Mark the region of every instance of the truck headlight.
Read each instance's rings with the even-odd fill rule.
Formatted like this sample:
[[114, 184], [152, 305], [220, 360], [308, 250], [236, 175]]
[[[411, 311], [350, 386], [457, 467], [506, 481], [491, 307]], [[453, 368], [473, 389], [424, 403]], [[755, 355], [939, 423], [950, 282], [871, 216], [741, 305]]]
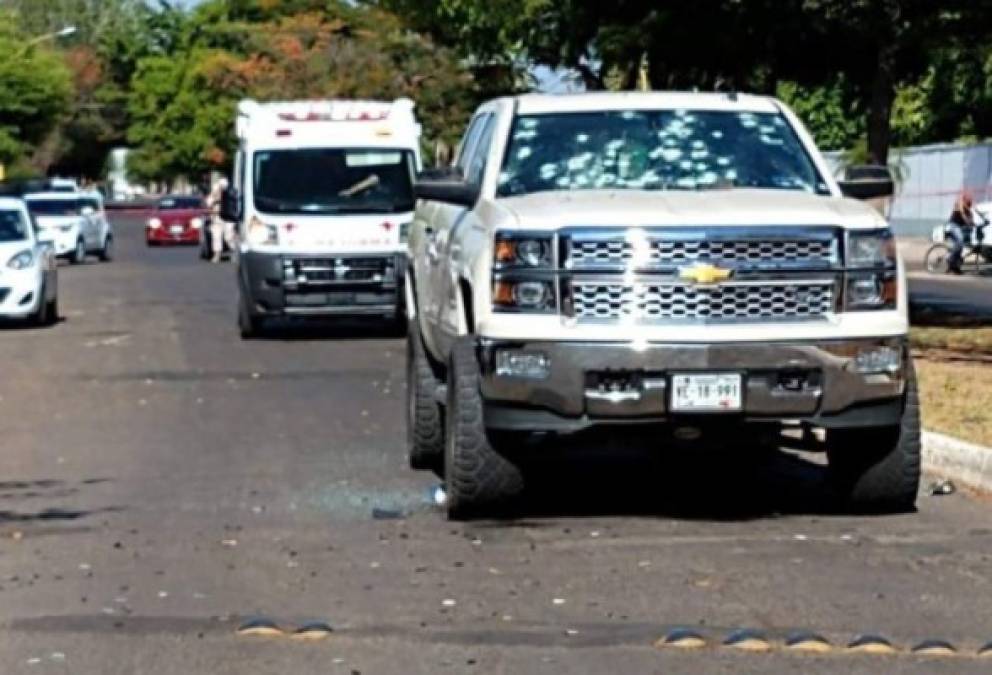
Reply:
[[12, 269], [17, 270], [22, 270], [31, 267], [34, 263], [34, 256], [31, 250], [24, 250], [16, 254], [8, 261], [7, 266]]
[[278, 244], [278, 230], [276, 226], [264, 223], [256, 217], [252, 217], [248, 225], [247, 237], [250, 243], [257, 246]]
[[845, 299], [847, 310], [895, 309], [897, 299], [897, 277], [895, 272], [887, 272], [851, 274], [847, 276]]
[[894, 268], [896, 264], [896, 248], [895, 239], [889, 229], [862, 232], [852, 231], [848, 234], [846, 262], [849, 268]]
[[549, 312], [554, 310], [554, 291], [552, 283], [544, 280], [496, 280], [493, 285], [493, 303], [496, 311]]
[[496, 233], [494, 243], [494, 265], [501, 267], [514, 266], [535, 267], [550, 266], [552, 261], [552, 240], [551, 236], [533, 235], [522, 233]]

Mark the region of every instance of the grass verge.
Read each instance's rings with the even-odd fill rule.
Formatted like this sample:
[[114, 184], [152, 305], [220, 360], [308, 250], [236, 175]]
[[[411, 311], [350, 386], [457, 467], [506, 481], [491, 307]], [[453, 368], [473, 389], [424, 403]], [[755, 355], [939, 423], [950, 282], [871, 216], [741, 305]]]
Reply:
[[970, 355], [987, 355], [992, 356], [992, 328], [988, 327], [959, 328], [941, 327], [914, 327], [910, 330], [910, 343], [913, 348], [922, 350], [933, 349], [960, 352]]
[[[933, 359], [918, 356], [915, 361], [918, 375], [924, 428], [947, 434], [970, 442], [992, 447], [992, 363]], [[952, 347], [957, 352], [960, 347]]]

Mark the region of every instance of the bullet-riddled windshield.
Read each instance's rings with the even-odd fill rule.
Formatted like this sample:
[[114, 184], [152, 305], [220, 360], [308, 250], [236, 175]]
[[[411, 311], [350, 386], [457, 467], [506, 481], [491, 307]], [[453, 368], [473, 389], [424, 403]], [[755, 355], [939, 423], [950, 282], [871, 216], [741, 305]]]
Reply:
[[518, 117], [514, 124], [499, 180], [498, 196], [512, 196], [543, 191], [601, 189], [676, 190], [747, 188], [782, 189], [827, 193], [828, 189], [787, 120], [781, 114], [726, 111], [660, 110], [619, 111], [545, 114]]
[[413, 153], [407, 150], [375, 149], [337, 149], [310, 148], [300, 149], [261, 151], [254, 153], [254, 206], [263, 213], [305, 214], [370, 213], [399, 213], [413, 210], [414, 202], [412, 187], [415, 170]]

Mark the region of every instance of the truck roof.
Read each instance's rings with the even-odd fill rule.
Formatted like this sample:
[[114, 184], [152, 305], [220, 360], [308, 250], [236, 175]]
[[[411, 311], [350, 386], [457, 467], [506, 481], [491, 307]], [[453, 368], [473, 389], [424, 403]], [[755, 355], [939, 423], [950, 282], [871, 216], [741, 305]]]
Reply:
[[670, 109], [713, 110], [764, 113], [780, 112], [777, 101], [771, 97], [735, 93], [663, 92], [592, 92], [573, 94], [526, 94], [515, 97], [518, 114], [537, 114], [642, 109]]
[[314, 100], [261, 102], [245, 99], [238, 104], [236, 131], [239, 138], [255, 147], [273, 148], [312, 147], [418, 147], [421, 128], [414, 115], [414, 101], [402, 97], [394, 101], [352, 100]]

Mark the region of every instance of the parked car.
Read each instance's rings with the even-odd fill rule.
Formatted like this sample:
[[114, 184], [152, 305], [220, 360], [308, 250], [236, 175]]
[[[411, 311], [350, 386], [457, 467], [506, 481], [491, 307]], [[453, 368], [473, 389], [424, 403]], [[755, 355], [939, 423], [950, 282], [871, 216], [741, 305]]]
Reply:
[[201, 243], [203, 230], [207, 217], [207, 212], [202, 198], [194, 195], [167, 195], [158, 200], [146, 224], [145, 230], [147, 246], [155, 246], [165, 244], [182, 244], [195, 245]]
[[528, 444], [519, 442], [522, 434], [567, 434], [602, 425], [624, 435], [634, 424], [651, 425], [661, 452], [678, 444], [711, 445], [748, 451], [747, 442], [792, 429], [824, 442], [833, 489], [853, 509], [902, 511], [913, 507], [920, 478], [920, 420], [915, 375], [907, 346], [908, 308], [905, 274], [885, 218], [870, 206], [845, 197], [845, 188], [867, 201], [891, 194], [891, 181], [861, 181], [854, 187], [836, 182], [806, 129], [785, 105], [771, 98], [733, 94], [639, 94], [531, 95], [490, 101], [476, 111], [450, 173], [417, 181], [418, 202], [409, 243], [408, 411], [410, 463], [444, 475], [449, 517], [462, 517], [513, 499], [524, 488]]
[[104, 262], [112, 261], [114, 237], [112, 228], [104, 210], [102, 197], [97, 193], [50, 192], [27, 193], [24, 198], [29, 210], [38, 226], [38, 236], [40, 240], [50, 242], [56, 256], [66, 258], [75, 264], [83, 263], [88, 255], [94, 255]]
[[40, 326], [54, 324], [58, 318], [58, 288], [57, 265], [51, 245], [38, 241], [31, 217], [24, 202], [20, 199], [0, 197], [0, 301], [0, 318], [24, 320]]

